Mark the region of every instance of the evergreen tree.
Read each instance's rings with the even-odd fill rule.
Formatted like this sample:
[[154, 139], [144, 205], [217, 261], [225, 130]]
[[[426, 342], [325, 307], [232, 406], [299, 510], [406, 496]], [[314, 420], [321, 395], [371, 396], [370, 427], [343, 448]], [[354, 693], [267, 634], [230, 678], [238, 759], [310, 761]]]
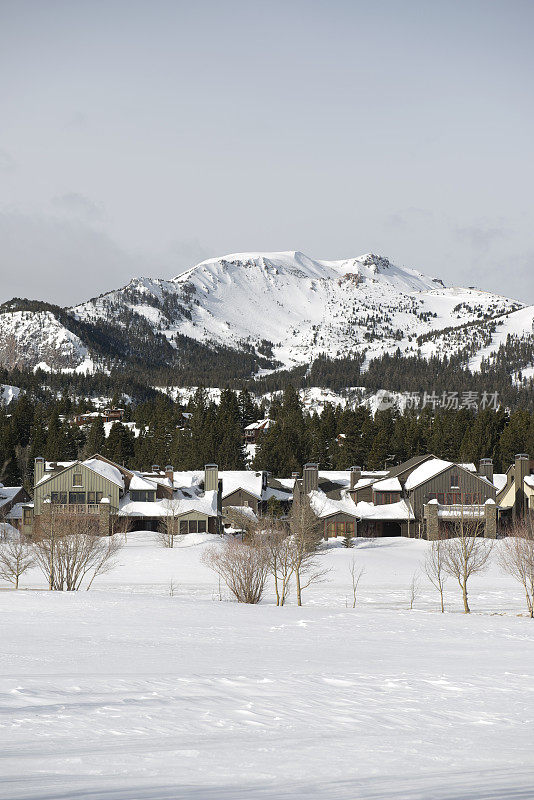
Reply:
[[106, 439], [105, 434], [104, 424], [101, 416], [97, 416], [93, 420], [89, 429], [84, 449], [85, 457], [89, 457], [97, 453], [101, 453], [104, 448]]
[[135, 442], [133, 433], [120, 422], [115, 422], [111, 427], [110, 433], [105, 443], [102, 455], [118, 464], [127, 466], [131, 465], [131, 462], [134, 455]]

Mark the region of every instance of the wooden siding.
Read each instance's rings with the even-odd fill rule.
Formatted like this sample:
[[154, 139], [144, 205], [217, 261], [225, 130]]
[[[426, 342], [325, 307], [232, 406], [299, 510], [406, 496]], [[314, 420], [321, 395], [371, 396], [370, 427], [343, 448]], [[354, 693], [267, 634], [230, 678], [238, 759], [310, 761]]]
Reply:
[[[429, 502], [431, 494], [446, 494], [450, 493], [473, 494], [481, 494], [481, 505], [488, 499], [496, 500], [496, 487], [487, 483], [484, 479], [453, 464], [443, 472], [410, 491], [409, 496], [416, 518], [421, 519], [423, 515], [423, 505]], [[458, 476], [458, 489], [451, 488], [451, 476]]]
[[226, 496], [222, 499], [222, 508], [229, 506], [243, 507], [246, 500], [249, 506], [256, 514], [258, 513], [259, 503], [258, 499], [253, 495], [243, 489], [237, 489], [237, 490]]
[[[112, 508], [118, 508], [120, 490], [119, 486], [103, 476], [91, 470], [82, 464], [73, 464], [34, 488], [34, 513], [37, 517], [43, 512], [42, 505], [45, 498], [53, 492], [68, 492], [72, 491], [85, 492], [101, 492], [104, 497], [110, 496]], [[74, 474], [82, 474], [82, 486], [73, 485]]]

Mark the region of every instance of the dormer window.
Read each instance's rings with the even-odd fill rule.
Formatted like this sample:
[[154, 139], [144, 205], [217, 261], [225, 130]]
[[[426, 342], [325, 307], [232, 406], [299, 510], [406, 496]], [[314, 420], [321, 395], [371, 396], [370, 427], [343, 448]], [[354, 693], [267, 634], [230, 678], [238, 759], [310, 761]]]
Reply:
[[83, 485], [83, 477], [81, 473], [74, 473], [73, 478], [73, 486], [78, 487], [84, 486]]
[[136, 502], [155, 502], [156, 496], [156, 490], [130, 490], [130, 497], [131, 501]]

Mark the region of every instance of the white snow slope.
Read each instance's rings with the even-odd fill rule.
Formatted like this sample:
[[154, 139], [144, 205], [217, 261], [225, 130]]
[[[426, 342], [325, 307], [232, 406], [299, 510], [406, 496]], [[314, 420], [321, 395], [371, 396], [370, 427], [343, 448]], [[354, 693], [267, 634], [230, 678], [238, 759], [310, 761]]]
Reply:
[[[188, 536], [174, 549], [156, 548], [150, 534], [130, 534], [116, 570], [101, 578], [90, 592], [0, 591], [2, 642], [0, 650], [0, 797], [14, 800], [404, 800], [530, 800], [533, 776], [534, 658], [533, 623], [524, 614], [520, 589], [493, 566], [486, 576], [472, 580], [472, 615], [461, 614], [457, 588], [450, 582], [446, 592], [447, 614], [438, 613], [436, 592], [421, 578], [422, 592], [411, 613], [408, 609], [408, 586], [428, 547], [425, 542], [399, 539], [361, 540], [352, 551], [333, 543], [320, 557], [331, 570], [325, 582], [305, 591], [305, 606], [274, 607], [271, 588], [260, 606], [240, 606], [219, 595], [216, 577], [199, 561], [209, 536]], [[357, 606], [352, 610], [349, 565], [352, 558], [366, 570], [360, 585]], [[25, 576], [23, 586], [45, 587], [38, 572]]]
[[[204, 342], [213, 341], [234, 348], [245, 342], [257, 348], [264, 342], [272, 343], [274, 356], [285, 366], [306, 363], [323, 352], [335, 357], [366, 351], [368, 357], [399, 349], [407, 353], [455, 352], [474, 340], [472, 331], [463, 329], [455, 341], [451, 338], [444, 348], [434, 342], [434, 331], [476, 323], [484, 329], [486, 320], [520, 309], [522, 304], [498, 295], [474, 289], [446, 288], [441, 280], [425, 276], [415, 270], [394, 265], [387, 258], [371, 254], [339, 261], [313, 260], [299, 251], [274, 253], [242, 253], [206, 260], [172, 280], [137, 278], [121, 289], [109, 293], [71, 309], [80, 319], [113, 321], [122, 307], [142, 316], [172, 341], [177, 332]], [[417, 336], [430, 335], [429, 341], [418, 345]], [[486, 339], [481, 335], [478, 347], [486, 346]]]

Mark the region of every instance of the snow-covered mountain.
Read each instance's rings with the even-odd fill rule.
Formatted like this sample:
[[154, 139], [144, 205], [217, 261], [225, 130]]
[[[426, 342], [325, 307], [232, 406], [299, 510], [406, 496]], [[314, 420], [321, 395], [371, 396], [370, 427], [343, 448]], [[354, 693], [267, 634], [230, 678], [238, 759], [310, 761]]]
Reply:
[[[144, 318], [172, 342], [176, 333], [204, 342], [211, 341], [231, 347], [251, 346], [260, 353], [271, 354], [286, 367], [307, 363], [322, 352], [337, 357], [364, 351], [370, 357], [399, 348], [406, 353], [458, 352], [471, 338], [464, 330], [456, 341], [452, 338], [441, 342], [440, 335], [443, 330], [474, 324], [484, 329], [486, 321], [506, 315], [521, 308], [521, 304], [502, 296], [470, 288], [447, 288], [439, 278], [428, 277], [415, 270], [394, 265], [387, 258], [371, 254], [340, 261], [317, 261], [299, 252], [235, 254], [206, 260], [172, 280], [135, 278], [127, 286], [75, 307], [72, 311], [79, 319], [94, 322], [100, 319], [116, 320], [124, 308]], [[487, 336], [480, 344], [488, 347]]]
[[[197, 361], [214, 350], [247, 355], [251, 364], [267, 369], [307, 364], [323, 352], [333, 358], [358, 354], [369, 358], [399, 349], [405, 355], [459, 354], [472, 369], [502, 357], [509, 335], [532, 345], [534, 309], [502, 296], [472, 288], [445, 287], [443, 281], [409, 268], [397, 266], [384, 257], [370, 254], [339, 261], [320, 261], [294, 251], [274, 253], [241, 253], [206, 260], [173, 279], [135, 278], [128, 285], [71, 308], [21, 306], [19, 301], [2, 306], [0, 318], [0, 364], [31, 366], [45, 363], [50, 369], [75, 369], [131, 362], [132, 357], [150, 366], [156, 363], [183, 366], [185, 353]], [[515, 367], [529, 369], [528, 358]]]

